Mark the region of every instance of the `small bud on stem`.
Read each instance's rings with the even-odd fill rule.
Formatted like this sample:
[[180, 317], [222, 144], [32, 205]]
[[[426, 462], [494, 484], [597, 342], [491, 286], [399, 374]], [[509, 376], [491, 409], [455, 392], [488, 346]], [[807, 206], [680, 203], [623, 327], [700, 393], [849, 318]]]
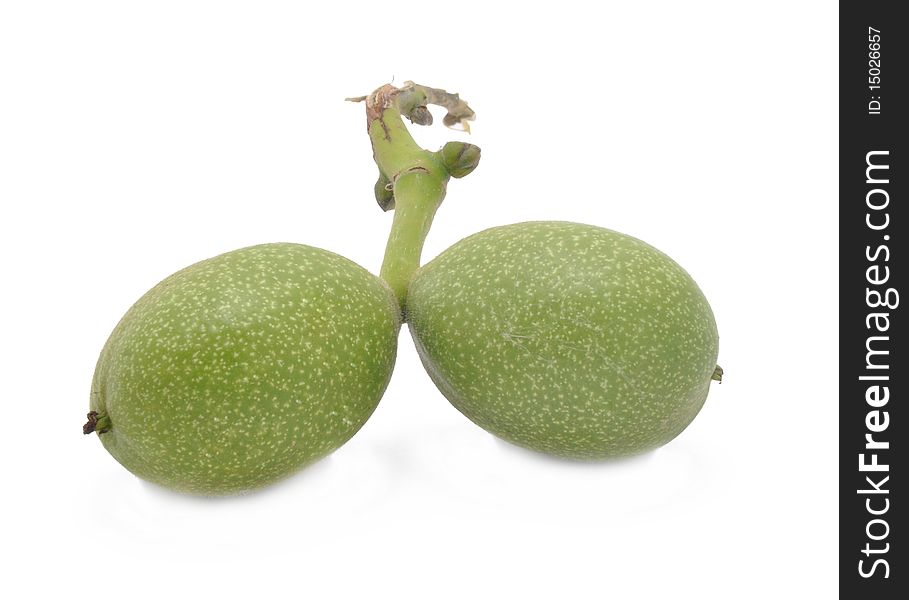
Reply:
[[452, 178], [461, 178], [471, 173], [478, 165], [481, 153], [480, 148], [472, 144], [464, 142], [448, 142], [439, 153], [442, 161]]

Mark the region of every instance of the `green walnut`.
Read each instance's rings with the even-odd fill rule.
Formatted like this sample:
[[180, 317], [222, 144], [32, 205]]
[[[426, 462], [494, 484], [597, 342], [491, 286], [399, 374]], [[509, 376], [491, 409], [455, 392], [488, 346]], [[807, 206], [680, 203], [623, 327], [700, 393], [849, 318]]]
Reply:
[[599, 459], [637, 454], [667, 444], [689, 425], [704, 404], [712, 379], [719, 379], [717, 329], [709, 303], [691, 277], [669, 257], [633, 237], [593, 226], [561, 222], [530, 222], [489, 229], [460, 241], [417, 271], [409, 285], [406, 306], [409, 328], [428, 373], [448, 400], [461, 412], [484, 429], [512, 443], [541, 452], [577, 459]]
[[431, 124], [430, 104], [446, 109], [443, 124], [466, 131], [476, 113], [457, 94], [407, 81], [401, 88], [385, 84], [369, 95], [350, 99], [365, 102], [368, 133], [379, 174], [373, 192], [382, 210], [395, 211], [379, 278], [337, 254], [299, 244], [268, 244], [233, 251], [188, 267], [157, 284], [126, 313], [103, 348], [94, 374], [86, 433], [96, 433], [109, 453], [136, 476], [178, 491], [206, 495], [234, 494], [273, 483], [340, 447], [358, 431], [377, 406], [392, 375], [400, 326], [406, 320], [426, 370], [449, 401], [476, 424], [508, 441], [537, 451], [578, 459], [599, 459], [640, 453], [667, 443], [685, 429], [703, 406], [712, 380], [719, 380], [717, 328], [709, 305], [689, 274], [664, 254], [629, 236], [593, 226], [559, 222], [524, 223], [491, 229], [462, 240], [422, 267], [422, 248], [452, 178], [462, 178], [479, 167], [480, 148], [465, 142], [450, 142], [434, 153], [417, 146], [404, 123]]
[[203, 495], [233, 494], [275, 482], [340, 447], [358, 431], [378, 404], [393, 371], [400, 320], [398, 307], [388, 286], [361, 267], [340, 256], [321, 249], [295, 244], [267, 244], [233, 251], [195, 264], [169, 277], [145, 294], [121, 319], [101, 352], [93, 380], [87, 432], [96, 431], [108, 452], [135, 475], [174, 490]]

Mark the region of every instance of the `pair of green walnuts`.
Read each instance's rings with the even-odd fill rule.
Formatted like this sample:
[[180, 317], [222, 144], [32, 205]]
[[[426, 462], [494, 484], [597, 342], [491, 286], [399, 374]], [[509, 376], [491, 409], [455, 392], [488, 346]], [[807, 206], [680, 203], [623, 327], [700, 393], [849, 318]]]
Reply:
[[286, 242], [239, 249], [195, 264], [165, 279], [142, 297], [119, 322], [102, 351], [94, 374], [87, 433], [97, 432], [106, 450], [137, 476], [178, 491], [206, 495], [232, 494], [265, 486], [334, 451], [354, 435], [375, 409], [392, 375], [400, 326], [406, 321], [425, 368], [441, 392], [461, 412], [484, 429], [514, 444], [556, 456], [593, 460], [637, 454], [667, 443], [687, 427], [703, 406], [712, 380], [719, 379], [717, 330], [710, 306], [690, 276], [667, 256], [637, 239], [599, 227], [565, 222], [528, 222], [490, 229], [464, 239], [421, 267], [421, 247], [450, 177], [469, 174], [480, 158], [477, 147], [453, 142], [435, 154], [417, 147], [400, 117], [425, 125], [430, 121], [427, 103], [447, 107], [446, 125], [465, 124], [474, 114], [456, 95], [407, 82], [402, 88], [384, 86], [365, 99], [368, 129], [380, 175], [375, 194], [383, 208], [396, 210], [380, 278], [334, 252]]

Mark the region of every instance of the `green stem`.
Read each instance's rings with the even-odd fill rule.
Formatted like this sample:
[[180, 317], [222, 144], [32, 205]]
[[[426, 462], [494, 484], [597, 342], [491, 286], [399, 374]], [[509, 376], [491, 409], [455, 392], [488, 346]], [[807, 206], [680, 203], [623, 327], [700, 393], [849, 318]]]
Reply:
[[448, 174], [441, 178], [435, 173], [412, 172], [398, 177], [393, 185], [395, 209], [394, 219], [387, 243], [380, 275], [393, 290], [403, 310], [409, 283], [415, 271], [419, 268], [423, 246], [437, 209], [444, 197]]
[[439, 104], [449, 109], [444, 122], [450, 126], [466, 126], [466, 121], [473, 119], [473, 112], [457, 95], [407, 82], [401, 89], [389, 85], [383, 86], [365, 98], [366, 104], [369, 135], [380, 174], [376, 189], [376, 197], [383, 210], [395, 209], [395, 214], [380, 274], [392, 289], [403, 311], [409, 283], [415, 271], [419, 268], [423, 246], [435, 214], [445, 195], [450, 176], [461, 177], [472, 171], [479, 160], [479, 149], [467, 143], [449, 143], [441, 152], [433, 152], [420, 148], [413, 139], [403, 121], [402, 115], [419, 124], [430, 124], [433, 120], [425, 104]]

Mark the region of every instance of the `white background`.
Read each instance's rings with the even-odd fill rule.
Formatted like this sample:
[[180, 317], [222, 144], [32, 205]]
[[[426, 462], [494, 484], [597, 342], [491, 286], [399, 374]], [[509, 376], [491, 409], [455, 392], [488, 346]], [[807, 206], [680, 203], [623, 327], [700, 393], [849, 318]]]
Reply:
[[[4, 595], [11, 598], [656, 598], [833, 598], [836, 572], [836, 277], [837, 19], [835, 3], [815, 1], [558, 3], [428, 2], [421, 3], [181, 2], [4, 2], [0, 11], [0, 234], [2, 273], [2, 558]], [[483, 161], [473, 176], [452, 182], [424, 251], [427, 260], [469, 233], [508, 222], [547, 219], [584, 221], [632, 234], [669, 253], [696, 278], [716, 311], [726, 380], [714, 388], [701, 415], [676, 441], [649, 455], [613, 464], [569, 464], [510, 447], [475, 427], [446, 402], [423, 372], [406, 331], [401, 332], [397, 371], [375, 415], [354, 439], [327, 459], [276, 487], [245, 497], [213, 500], [180, 496], [139, 481], [119, 466], [94, 438], [80, 435], [96, 356], [123, 311], [157, 280], [197, 260], [257, 242], [294, 241], [331, 249], [377, 272], [390, 222], [371, 197], [375, 176], [362, 107], [342, 100], [406, 78], [460, 92], [478, 113], [471, 137], [436, 127], [415, 132], [419, 142], [434, 149], [448, 139], [469, 139], [483, 148]]]

